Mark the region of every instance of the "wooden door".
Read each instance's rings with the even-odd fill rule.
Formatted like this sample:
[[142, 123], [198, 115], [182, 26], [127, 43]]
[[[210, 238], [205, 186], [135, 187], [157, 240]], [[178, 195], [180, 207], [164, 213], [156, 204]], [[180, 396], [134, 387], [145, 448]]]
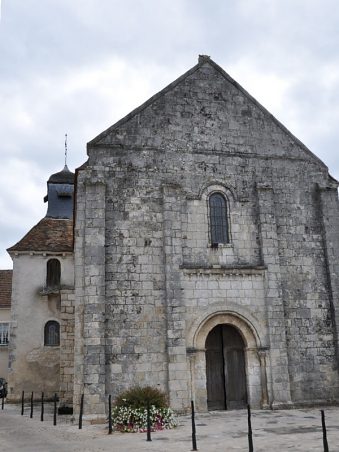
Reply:
[[225, 377], [225, 373], [223, 349], [222, 345], [223, 341], [221, 325], [217, 325], [209, 334], [206, 340], [206, 367], [207, 389], [207, 394], [208, 410], [222, 410], [226, 409]]
[[242, 408], [246, 406], [247, 402], [246, 377], [245, 368], [244, 343], [242, 338], [237, 329], [229, 325], [217, 325], [209, 334], [206, 340], [206, 367], [207, 389], [207, 401], [209, 410], [218, 410]]

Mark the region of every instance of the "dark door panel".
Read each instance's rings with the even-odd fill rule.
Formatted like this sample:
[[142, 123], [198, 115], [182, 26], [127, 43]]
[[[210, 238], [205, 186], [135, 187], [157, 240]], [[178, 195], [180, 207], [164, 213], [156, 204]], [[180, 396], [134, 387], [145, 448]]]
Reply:
[[226, 410], [225, 402], [226, 398], [225, 393], [224, 364], [222, 342], [222, 332], [220, 327], [218, 326], [211, 331], [206, 341], [206, 368], [208, 404], [208, 410]]
[[206, 368], [208, 409], [212, 410], [237, 409], [246, 407], [247, 399], [245, 361], [244, 349], [245, 345], [242, 338], [237, 329], [230, 325], [217, 325], [209, 334], [206, 340]]

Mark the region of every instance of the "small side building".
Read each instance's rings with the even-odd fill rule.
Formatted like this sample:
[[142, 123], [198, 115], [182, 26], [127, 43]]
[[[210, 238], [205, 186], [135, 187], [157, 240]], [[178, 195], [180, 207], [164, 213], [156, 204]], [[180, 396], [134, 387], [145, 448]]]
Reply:
[[60, 172], [52, 175], [47, 182], [48, 192], [44, 201], [49, 203], [46, 216], [36, 225], [17, 243], [8, 250], [13, 262], [12, 308], [11, 313], [11, 339], [9, 347], [9, 370], [8, 375], [9, 399], [14, 401], [19, 399], [23, 390], [27, 392], [44, 392], [47, 397], [57, 392], [63, 400], [66, 393], [73, 390], [73, 377], [67, 361], [73, 362], [73, 324], [74, 311], [73, 300], [74, 288], [73, 235], [73, 208], [74, 174], [66, 167]]
[[8, 346], [10, 334], [10, 317], [11, 301], [12, 279], [12, 270], [0, 270], [0, 377], [7, 379], [8, 373]]

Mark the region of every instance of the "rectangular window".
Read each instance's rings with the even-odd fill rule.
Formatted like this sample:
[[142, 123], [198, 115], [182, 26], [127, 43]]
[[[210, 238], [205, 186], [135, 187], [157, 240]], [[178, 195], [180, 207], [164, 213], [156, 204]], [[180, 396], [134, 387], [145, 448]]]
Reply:
[[0, 346], [8, 345], [9, 339], [9, 323], [0, 323]]

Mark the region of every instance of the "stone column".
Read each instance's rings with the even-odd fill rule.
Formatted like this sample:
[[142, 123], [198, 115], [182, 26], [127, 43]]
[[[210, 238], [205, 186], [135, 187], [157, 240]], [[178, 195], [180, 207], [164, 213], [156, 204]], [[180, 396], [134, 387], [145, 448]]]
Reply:
[[290, 383], [289, 377], [287, 345], [281, 282], [281, 275], [279, 255], [277, 229], [275, 215], [273, 188], [266, 184], [257, 184], [257, 190], [259, 213], [258, 219], [261, 243], [261, 253], [263, 264], [267, 267], [266, 274], [266, 291], [265, 295], [270, 347], [271, 380], [272, 399], [270, 403], [272, 407], [281, 407], [291, 404]]
[[104, 179], [99, 172], [91, 170], [91, 173], [85, 175], [78, 185], [78, 193], [81, 184], [81, 192], [83, 196], [79, 198], [77, 205], [77, 221], [75, 256], [76, 272], [76, 335], [79, 342], [75, 349], [77, 362], [76, 371], [82, 373], [75, 378], [75, 394], [76, 408], [78, 408], [80, 394], [84, 393], [84, 414], [90, 417], [105, 417], [105, 247], [105, 188]]
[[261, 399], [261, 407], [265, 409], [269, 408], [269, 402], [267, 386], [267, 382], [266, 361], [266, 356], [267, 350], [265, 349], [258, 349], [258, 355], [260, 363], [261, 383], [261, 392], [262, 390]]
[[335, 342], [337, 361], [337, 368], [339, 372], [339, 206], [337, 186], [333, 182], [332, 186], [328, 186], [318, 187], [320, 206], [320, 215], [324, 248], [325, 260], [330, 307], [332, 316], [334, 338]]
[[205, 412], [208, 410], [207, 403], [206, 376], [206, 349], [199, 349], [191, 348], [187, 350], [188, 354], [188, 358], [190, 366], [191, 390], [191, 399], [194, 400], [195, 406], [196, 411]]
[[182, 248], [181, 209], [184, 201], [179, 186], [163, 186], [163, 231], [165, 263], [166, 299], [167, 341], [168, 365], [168, 388], [171, 407], [176, 410], [183, 411], [187, 410], [189, 406], [189, 372], [186, 354], [186, 324], [185, 320], [186, 310], [181, 297], [181, 280], [180, 265], [182, 262]]

